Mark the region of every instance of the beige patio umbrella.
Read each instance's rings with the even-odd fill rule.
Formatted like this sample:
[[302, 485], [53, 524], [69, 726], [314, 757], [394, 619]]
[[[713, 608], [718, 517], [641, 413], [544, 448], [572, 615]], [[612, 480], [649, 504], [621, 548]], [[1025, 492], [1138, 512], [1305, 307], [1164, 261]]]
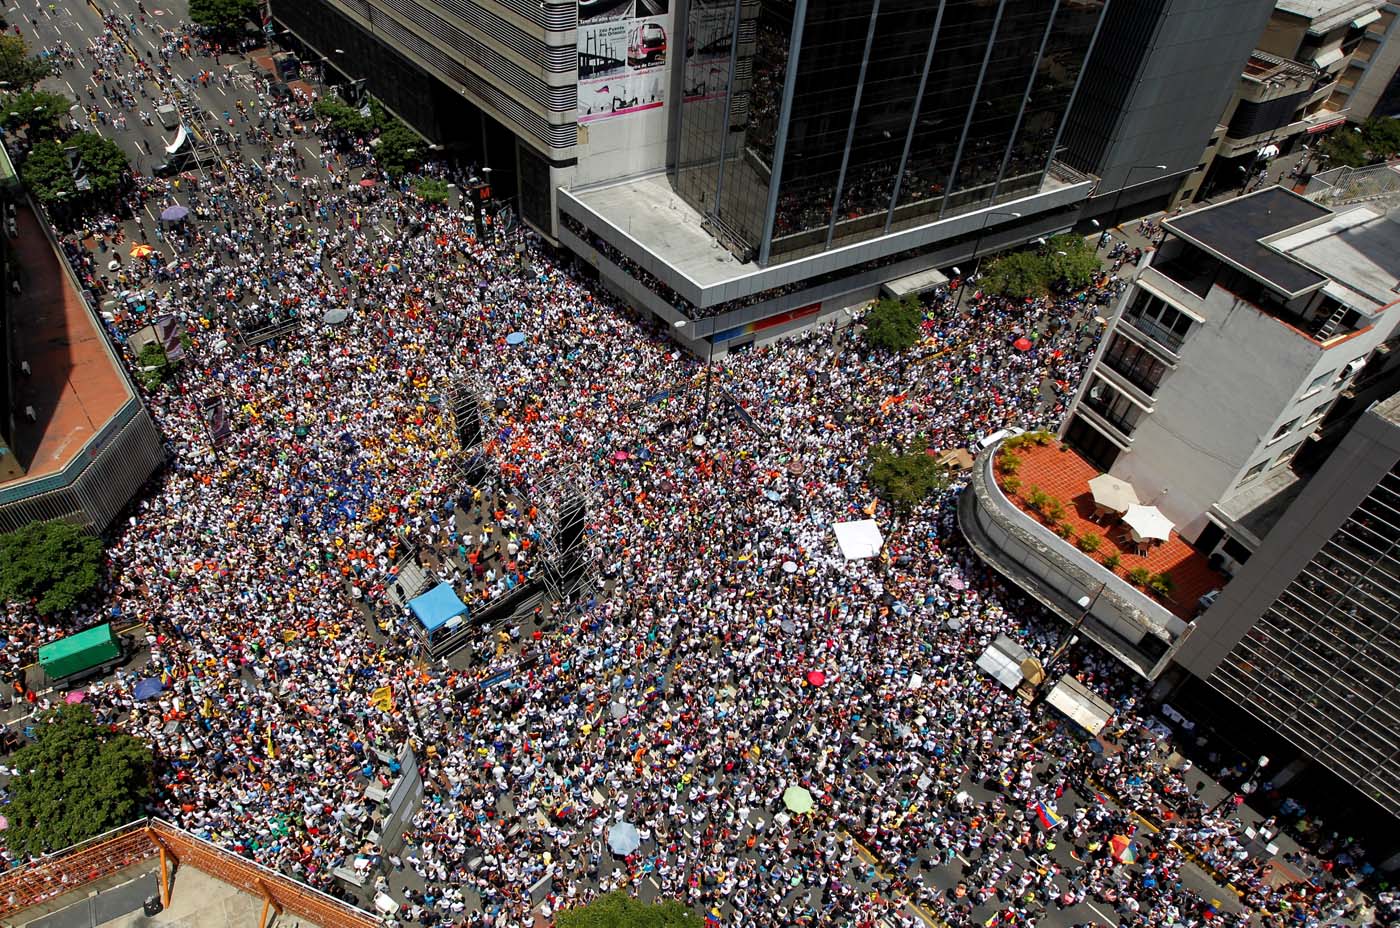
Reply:
[[1128, 508], [1122, 520], [1129, 528], [1135, 540], [1142, 541], [1151, 539], [1165, 540], [1169, 538], [1173, 523], [1154, 506], [1133, 505]]
[[1140, 501], [1133, 486], [1126, 481], [1108, 474], [1102, 474], [1088, 481], [1094, 503], [1099, 507], [1119, 513], [1124, 513], [1132, 506], [1138, 505]]

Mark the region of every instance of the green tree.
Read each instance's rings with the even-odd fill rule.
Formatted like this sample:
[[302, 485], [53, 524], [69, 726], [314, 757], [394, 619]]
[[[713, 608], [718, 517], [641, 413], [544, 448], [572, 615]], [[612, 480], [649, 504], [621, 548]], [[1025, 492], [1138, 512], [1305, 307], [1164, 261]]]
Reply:
[[433, 178], [419, 178], [414, 181], [412, 189], [415, 195], [428, 204], [435, 205], [445, 205], [449, 199], [449, 188], [447, 183], [441, 180]]
[[1089, 285], [1100, 268], [1098, 256], [1082, 237], [1072, 234], [1061, 234], [1051, 238], [1046, 248], [1044, 258], [1046, 279], [1052, 282], [1063, 283], [1072, 289], [1080, 289]]
[[26, 126], [31, 137], [62, 135], [72, 102], [67, 96], [39, 90], [26, 90], [18, 93], [9, 93], [0, 98], [0, 125], [11, 131]]
[[0, 80], [13, 90], [21, 90], [30, 88], [49, 74], [49, 67], [36, 57], [30, 55], [27, 45], [20, 36], [0, 36]]
[[901, 299], [884, 298], [876, 302], [867, 313], [863, 321], [865, 326], [864, 339], [872, 345], [892, 351], [900, 351], [911, 347], [920, 340], [923, 310], [915, 297], [905, 297]]
[[395, 120], [381, 131], [374, 145], [374, 156], [377, 164], [392, 175], [398, 176], [408, 171], [412, 165], [418, 164], [421, 160], [420, 156], [426, 144], [420, 137], [400, 121]]
[[375, 127], [373, 104], [370, 117], [364, 117], [359, 109], [336, 97], [327, 96], [314, 103], [313, 109], [317, 116], [330, 122], [332, 126], [350, 135], [360, 136], [369, 134]]
[[258, 6], [257, 0], [190, 0], [189, 5], [190, 18], [196, 24], [213, 30], [226, 32], [237, 30], [250, 21]]
[[1362, 126], [1362, 138], [1378, 160], [1385, 160], [1400, 154], [1400, 119], [1389, 117], [1371, 117]]
[[[103, 202], [119, 192], [130, 177], [130, 167], [126, 156], [115, 142], [95, 132], [77, 132], [63, 143], [52, 140], [45, 140], [35, 145], [26, 158], [21, 170], [21, 177], [28, 188], [45, 206], [64, 200], [73, 204]], [[64, 148], [74, 147], [80, 155], [82, 171], [91, 187], [85, 191], [79, 191]]]
[[146, 743], [126, 733], [114, 733], [106, 726], [97, 724], [88, 705], [63, 705], [47, 713], [37, 728], [37, 740], [15, 754], [11, 763], [20, 773], [9, 783], [12, 799], [4, 810], [10, 824], [3, 838], [12, 854], [23, 856], [58, 850], [143, 816], [154, 791], [152, 752]]
[[61, 521], [29, 523], [17, 531], [0, 536], [0, 597], [13, 602], [36, 600], [39, 611], [46, 614], [64, 611], [82, 602], [98, 586], [103, 547], [98, 539], [85, 533], [77, 525]]
[[640, 902], [621, 890], [599, 896], [588, 904], [560, 911], [555, 922], [557, 928], [703, 928], [703, 918], [678, 901], [672, 900], [651, 904]]
[[1368, 147], [1362, 135], [1349, 126], [1343, 126], [1329, 135], [1318, 147], [1318, 152], [1325, 157], [1326, 167], [1331, 168], [1344, 166], [1357, 167], [1371, 163]]
[[163, 346], [157, 341], [151, 341], [142, 346], [137, 357], [139, 378], [147, 390], [153, 390], [165, 382], [171, 372], [172, 365]]
[[992, 260], [979, 283], [984, 291], [998, 295], [1017, 298], [1040, 295], [1046, 292], [1050, 281], [1046, 263], [1040, 256], [1030, 251], [1021, 251], [1000, 255]]
[[883, 443], [872, 447], [869, 456], [869, 482], [882, 497], [890, 501], [902, 512], [906, 513], [947, 486], [947, 472], [938, 466], [933, 455], [928, 454], [928, 441], [920, 437], [914, 441], [906, 452], [900, 453]]

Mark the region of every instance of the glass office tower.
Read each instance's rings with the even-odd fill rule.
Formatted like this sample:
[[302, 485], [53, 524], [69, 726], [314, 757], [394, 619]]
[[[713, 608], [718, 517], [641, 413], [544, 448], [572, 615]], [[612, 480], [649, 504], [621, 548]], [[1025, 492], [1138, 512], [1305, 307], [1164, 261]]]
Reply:
[[767, 264], [878, 236], [1026, 194], [1040, 188], [1106, 3], [1100, 0], [691, 0], [679, 21], [686, 54], [673, 181], [679, 193], [709, 219], [714, 233]]

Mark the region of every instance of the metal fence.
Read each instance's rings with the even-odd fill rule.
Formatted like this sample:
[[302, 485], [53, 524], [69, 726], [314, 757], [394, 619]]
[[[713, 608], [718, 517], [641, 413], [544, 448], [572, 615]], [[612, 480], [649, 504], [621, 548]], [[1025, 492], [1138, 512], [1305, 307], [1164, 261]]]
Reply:
[[1325, 206], [1336, 207], [1367, 201], [1400, 199], [1400, 160], [1387, 163], [1355, 168], [1345, 166], [1314, 174], [1304, 192], [1307, 197]]

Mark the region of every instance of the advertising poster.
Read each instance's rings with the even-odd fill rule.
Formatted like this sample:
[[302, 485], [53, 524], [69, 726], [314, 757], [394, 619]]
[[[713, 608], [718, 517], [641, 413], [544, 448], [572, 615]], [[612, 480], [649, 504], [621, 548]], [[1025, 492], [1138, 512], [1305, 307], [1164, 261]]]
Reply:
[[579, 0], [579, 22], [577, 35], [578, 71], [578, 122], [585, 123], [614, 118], [663, 107], [665, 94], [664, 73], [671, 30], [668, 0]]
[[718, 3], [710, 5], [697, 3], [692, 7], [689, 19], [690, 31], [687, 41], [683, 98], [685, 102], [695, 102], [723, 97], [727, 93], [728, 75], [733, 31], [732, 20], [733, 4]]

